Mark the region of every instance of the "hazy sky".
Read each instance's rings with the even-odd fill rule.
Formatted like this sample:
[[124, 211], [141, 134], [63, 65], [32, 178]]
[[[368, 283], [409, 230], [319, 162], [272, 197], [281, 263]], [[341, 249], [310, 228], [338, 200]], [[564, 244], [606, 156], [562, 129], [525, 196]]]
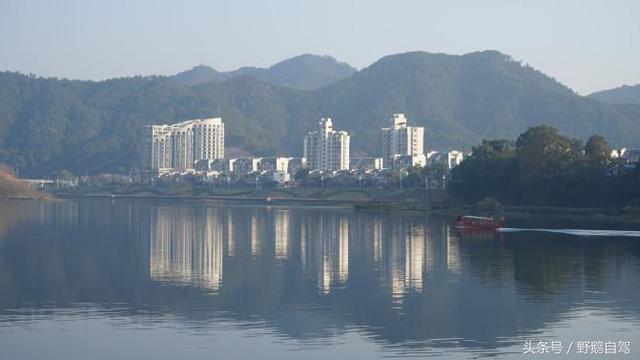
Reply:
[[461, 54], [478, 50], [495, 49], [528, 63], [581, 93], [640, 82], [640, 0], [601, 1], [583, 0], [479, 1], [326, 0], [318, 1], [286, 0], [279, 1], [257, 0], [208, 1], [64, 0], [37, 1], [25, 0], [0, 0], [0, 69], [75, 79], [100, 79], [138, 74], [172, 74], [199, 64], [209, 65], [219, 70], [230, 70], [244, 65], [267, 66], [286, 58], [304, 53], [329, 54], [358, 68], [366, 67], [384, 55], [415, 50]]

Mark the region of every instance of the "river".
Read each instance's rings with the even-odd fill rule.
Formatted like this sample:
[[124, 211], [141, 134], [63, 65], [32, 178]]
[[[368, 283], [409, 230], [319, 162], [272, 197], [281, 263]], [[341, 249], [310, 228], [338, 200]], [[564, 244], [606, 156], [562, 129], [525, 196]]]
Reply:
[[358, 211], [335, 207], [268, 207], [251, 205], [163, 200], [98, 200], [0, 201], [0, 359], [352, 359], [432, 357], [458, 359], [491, 357], [501, 359], [614, 357], [632, 359], [640, 343], [640, 240], [632, 226], [617, 234], [588, 222], [565, 224], [543, 219], [533, 224], [508, 224], [509, 229], [490, 235], [457, 233], [449, 218], [427, 214]]

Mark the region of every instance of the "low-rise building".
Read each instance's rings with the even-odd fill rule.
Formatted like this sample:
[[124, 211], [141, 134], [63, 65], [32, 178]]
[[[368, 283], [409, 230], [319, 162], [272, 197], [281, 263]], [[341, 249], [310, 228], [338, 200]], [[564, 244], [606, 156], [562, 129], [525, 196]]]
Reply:
[[290, 157], [287, 166], [287, 172], [293, 176], [297, 173], [300, 169], [307, 168], [307, 163], [306, 158], [302, 157], [292, 157], [291, 159]]
[[350, 169], [361, 170], [365, 171], [372, 170], [381, 170], [383, 167], [383, 158], [365, 157], [359, 157], [355, 158], [350, 158]]
[[450, 150], [446, 152], [434, 151], [429, 151], [426, 156], [427, 160], [430, 165], [443, 164], [445, 165], [447, 169], [451, 169], [458, 165], [462, 162], [464, 158], [464, 154], [462, 151], [454, 150]]
[[229, 171], [237, 173], [249, 173], [257, 171], [257, 165], [258, 161], [253, 158], [238, 158], [234, 159], [229, 159]]
[[284, 171], [273, 171], [271, 174], [271, 179], [276, 182], [281, 186], [285, 185], [289, 183], [290, 183], [291, 175], [288, 173]]
[[427, 162], [426, 156], [423, 154], [416, 154], [414, 155], [395, 155], [393, 163], [393, 168], [397, 169], [413, 167], [422, 167], [426, 166]]
[[257, 164], [257, 170], [267, 172], [277, 171], [288, 172], [289, 161], [294, 158], [286, 157], [266, 157], [260, 158]]
[[635, 163], [639, 161], [640, 159], [640, 148], [638, 147], [632, 147], [634, 148], [625, 149], [621, 157], [627, 160], [628, 163]]

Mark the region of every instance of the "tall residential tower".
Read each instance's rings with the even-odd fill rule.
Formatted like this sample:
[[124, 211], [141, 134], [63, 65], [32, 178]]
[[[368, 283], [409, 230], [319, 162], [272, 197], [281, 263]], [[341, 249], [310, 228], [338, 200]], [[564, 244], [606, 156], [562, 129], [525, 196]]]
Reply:
[[196, 161], [203, 159], [216, 159], [224, 157], [224, 125], [221, 118], [191, 120], [169, 125], [151, 125], [145, 126], [143, 142], [143, 161], [145, 169], [157, 171], [181, 171], [193, 169]]
[[407, 120], [404, 114], [393, 114], [393, 118], [390, 121], [390, 127], [382, 128], [382, 154], [385, 168], [394, 167], [394, 162], [397, 157], [408, 155], [412, 157], [424, 158], [424, 127], [417, 127], [407, 126]]
[[309, 132], [304, 140], [304, 157], [306, 158], [308, 168], [312, 170], [349, 170], [349, 155], [350, 137], [346, 131], [334, 131], [332, 127], [332, 122], [330, 118], [320, 118], [318, 130]]

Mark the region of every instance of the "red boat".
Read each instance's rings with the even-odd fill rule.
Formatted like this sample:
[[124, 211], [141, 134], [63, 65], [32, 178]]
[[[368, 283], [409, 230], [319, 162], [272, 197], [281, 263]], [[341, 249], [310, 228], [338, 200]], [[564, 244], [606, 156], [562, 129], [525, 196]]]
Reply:
[[471, 230], [479, 230], [492, 231], [503, 226], [507, 220], [502, 216], [498, 221], [492, 217], [466, 216], [459, 216], [456, 220], [456, 227]]

